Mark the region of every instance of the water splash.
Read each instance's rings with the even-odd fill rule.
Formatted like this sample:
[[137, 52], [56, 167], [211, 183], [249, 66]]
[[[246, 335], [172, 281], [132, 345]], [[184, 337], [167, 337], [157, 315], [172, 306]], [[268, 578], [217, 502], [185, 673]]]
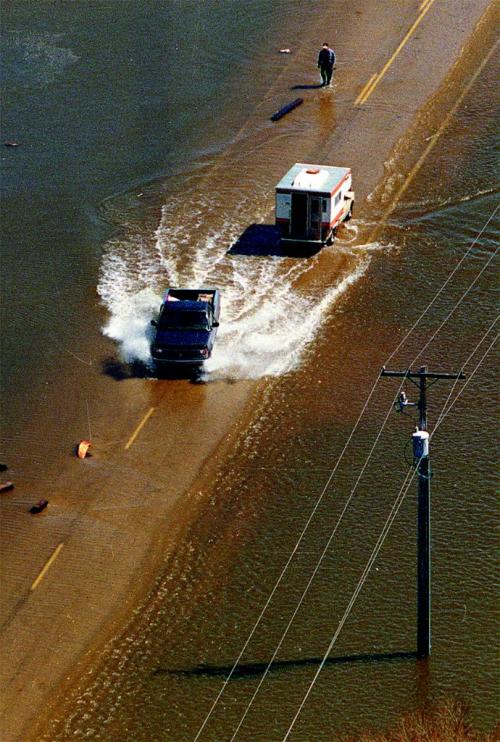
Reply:
[[328, 310], [341, 295], [365, 272], [369, 259], [365, 256], [350, 274], [340, 279], [318, 296], [302, 295], [289, 284], [279, 280], [272, 281], [272, 272], [268, 272], [266, 284], [268, 297], [254, 293], [253, 307], [249, 296], [229, 294], [227, 316], [222, 318], [220, 335], [212, 357], [206, 364], [206, 369], [211, 378], [240, 378], [255, 379], [267, 376], [278, 376], [297, 368], [326, 316]]
[[[221, 311], [220, 326], [212, 358], [205, 364], [206, 379], [253, 379], [284, 374], [298, 367], [331, 307], [366, 270], [373, 250], [384, 249], [383, 245], [355, 245], [359, 227], [347, 224], [342, 239], [313, 257], [299, 258], [264, 255], [233, 255], [228, 252], [244, 229], [246, 210], [252, 207], [257, 218], [263, 221], [268, 205], [263, 202], [261, 211], [253, 204], [239, 203], [235, 215], [220, 193], [217, 199], [212, 192], [210, 203], [174, 194], [163, 207], [161, 220], [152, 240], [138, 234], [110, 242], [103, 261], [98, 291], [111, 316], [103, 331], [119, 343], [122, 359], [127, 362], [138, 360], [150, 365], [151, 320], [157, 313], [166, 286], [187, 287], [218, 287], [221, 292]], [[328, 256], [328, 276], [324, 275], [324, 255]]]

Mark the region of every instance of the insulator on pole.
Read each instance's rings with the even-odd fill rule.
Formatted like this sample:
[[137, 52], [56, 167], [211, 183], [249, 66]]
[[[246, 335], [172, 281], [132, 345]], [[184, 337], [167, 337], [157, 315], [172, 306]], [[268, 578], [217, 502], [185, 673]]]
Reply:
[[399, 412], [403, 412], [405, 408], [409, 406], [413, 407], [416, 406], [415, 403], [410, 402], [404, 390], [399, 393], [395, 406]]

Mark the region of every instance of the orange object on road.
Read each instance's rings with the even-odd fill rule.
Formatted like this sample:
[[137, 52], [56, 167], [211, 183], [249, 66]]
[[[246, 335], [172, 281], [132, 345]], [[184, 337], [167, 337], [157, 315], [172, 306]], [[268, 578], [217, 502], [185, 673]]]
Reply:
[[82, 440], [79, 444], [77, 450], [77, 454], [80, 459], [84, 459], [87, 455], [89, 449], [91, 445], [91, 442], [87, 440]]

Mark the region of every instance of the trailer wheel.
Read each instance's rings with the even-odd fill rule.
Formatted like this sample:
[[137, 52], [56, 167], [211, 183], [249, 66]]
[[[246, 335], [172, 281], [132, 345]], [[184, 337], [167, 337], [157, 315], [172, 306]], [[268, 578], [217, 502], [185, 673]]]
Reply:
[[328, 247], [329, 246], [333, 245], [335, 239], [336, 233], [336, 228], [332, 228], [329, 233], [326, 239], [325, 243]]

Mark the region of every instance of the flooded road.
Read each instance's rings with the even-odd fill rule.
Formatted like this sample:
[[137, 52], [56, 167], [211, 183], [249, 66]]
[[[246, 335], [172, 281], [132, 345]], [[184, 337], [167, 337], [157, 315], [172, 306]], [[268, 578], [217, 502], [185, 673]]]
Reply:
[[[183, 541], [164, 565], [155, 590], [120, 639], [110, 644], [99, 672], [73, 700], [67, 720], [53, 726], [46, 740], [93, 734], [111, 739], [194, 739], [219, 693], [224, 690], [199, 739], [282, 739], [350, 599], [408, 469], [408, 441], [416, 416], [391, 414], [359, 484], [355, 484], [398, 388], [394, 380], [381, 381], [331, 484], [325, 485], [382, 363], [438, 291], [485, 224], [486, 229], [448, 286], [390, 363], [397, 370], [425, 363], [433, 370], [458, 371], [477, 346], [464, 373], [471, 373], [495, 336], [496, 286], [494, 254], [497, 232], [494, 144], [494, 106], [489, 94], [494, 68], [489, 65], [374, 244], [362, 247], [346, 233], [328, 257], [359, 272], [344, 295], [335, 283], [336, 303], [323, 319], [321, 332], [293, 372], [282, 367], [269, 387], [250, 428], [245, 430], [185, 532]], [[384, 726], [402, 713], [449, 694], [470, 702], [475, 722], [486, 729], [496, 722], [496, 677], [488, 659], [495, 634], [493, 578], [494, 560], [494, 468], [497, 420], [489, 403], [495, 396], [495, 353], [490, 353], [433, 440], [433, 656], [428, 666], [415, 661], [415, 483], [410, 489], [382, 551], [298, 720], [292, 740], [331, 739], [333, 734]], [[224, 685], [321, 492], [321, 502], [287, 572], [238, 663], [230, 683]], [[335, 524], [342, 517], [334, 539], [261, 687], [259, 681], [284, 632]], [[432, 430], [451, 390], [448, 382], [439, 382], [428, 395]], [[239, 362], [250, 375], [256, 371], [237, 354], [214, 356], [212, 373], [233, 373]], [[254, 347], [251, 356], [272, 369], [281, 336], [275, 335], [270, 347]], [[283, 322], [276, 330], [300, 347], [300, 337], [287, 335], [287, 323], [297, 324], [282, 305]], [[293, 262], [281, 272], [280, 284], [301, 271]], [[449, 319], [422, 356], [419, 351], [449, 314]], [[384, 207], [383, 191], [372, 198], [373, 214]], [[371, 231], [370, 216], [357, 224], [360, 233]], [[261, 284], [277, 278], [259, 266]], [[393, 178], [399, 179], [403, 155], [393, 163]], [[356, 492], [344, 516], [342, 510], [353, 486]], [[407, 383], [407, 396], [415, 402], [417, 390]], [[294, 308], [310, 320], [307, 303]], [[229, 330], [221, 343], [223, 353], [231, 342]], [[216, 261], [214, 269], [220, 282], [224, 270]], [[485, 266], [478, 280], [454, 309]]]
[[[91, 263], [100, 304], [95, 310], [102, 336], [67, 345], [80, 359], [47, 396], [35, 416], [60, 410], [62, 431], [70, 439], [89, 423], [103, 439], [105, 409], [96, 411], [96, 389], [113, 389], [113, 405], [127, 407], [130, 432], [113, 429], [117, 442], [130, 436], [135, 409], [167, 401], [206, 414], [206, 395], [225, 403], [224, 388], [259, 382], [257, 402], [204, 482], [172, 510], [177, 532], [157, 573], [155, 586], [122, 632], [105, 646], [100, 659], [61, 705], [40, 739], [194, 739], [206, 719], [199, 739], [282, 739], [339, 624], [408, 469], [407, 443], [415, 418], [390, 414], [374, 453], [366, 460], [398, 389], [393, 380], [379, 382], [350, 446], [329, 479], [380, 369], [492, 215], [496, 206], [494, 60], [487, 64], [381, 231], [373, 237], [381, 215], [414, 162], [413, 147], [437, 131], [446, 109], [425, 115], [387, 164], [383, 186], [371, 194], [363, 177], [358, 193], [364, 209], [333, 246], [308, 259], [268, 255], [238, 255], [230, 250], [247, 225], [272, 219], [273, 185], [283, 173], [283, 154], [308, 161], [345, 159], [360, 116], [398, 118], [375, 98], [370, 112], [351, 114], [347, 94], [349, 71], [339, 81], [334, 98], [326, 90], [309, 99], [309, 113], [271, 136], [259, 104], [233, 125], [233, 142], [218, 152], [199, 152], [192, 162], [106, 201], [100, 211], [116, 228]], [[434, 653], [428, 668], [406, 655], [415, 647], [415, 499], [411, 488], [384, 547], [294, 728], [292, 740], [331, 739], [332, 734], [385, 725], [403, 712], [450, 693], [471, 702], [474, 720], [485, 729], [495, 723], [495, 680], [488, 658], [494, 635], [493, 561], [494, 469], [497, 424], [490, 401], [495, 394], [494, 353], [490, 353], [433, 439]], [[495, 251], [498, 223], [492, 219], [462, 267], [390, 363], [395, 368], [424, 363], [437, 370], [458, 371], [477, 345], [466, 374], [471, 372], [493, 336], [478, 344], [496, 317], [494, 261], [484, 271], [421, 358], [418, 353], [468, 289]], [[220, 285], [223, 297], [221, 332], [202, 386], [185, 381], [157, 382], [148, 370], [148, 325], [166, 284]], [[240, 669], [206, 718], [321, 494], [321, 502], [288, 570], [241, 657]], [[40, 447], [19, 456], [29, 437], [26, 425], [7, 439], [9, 456], [32, 482], [45, 467]], [[336, 535], [261, 687], [257, 686], [340, 516]], [[97, 365], [110, 354], [101, 378], [84, 379], [76, 414], [63, 404], [86, 361]], [[451, 389], [441, 382], [430, 392], [429, 415], [432, 429]], [[139, 443], [134, 476], [145, 491], [149, 451]], [[93, 463], [111, 478], [105, 455], [113, 443], [108, 435]], [[280, 103], [267, 76], [262, 82], [264, 100], [273, 111]], [[351, 158], [360, 173], [367, 155], [358, 139]], [[60, 427], [47, 446], [50, 452], [63, 447]], [[329, 132], [347, 117], [347, 124], [332, 142]], [[89, 532], [106, 521], [90, 512]], [[158, 419], [151, 438], [161, 442], [162, 426]], [[250, 73], [234, 89], [251, 90]], [[20, 410], [23, 401], [12, 396], [9, 409]], [[376, 179], [374, 158], [365, 166]], [[162, 497], [162, 472], [154, 498]], [[61, 311], [53, 306], [50, 316], [54, 322]], [[341, 513], [354, 486], [356, 495]], [[127, 495], [124, 471], [119, 485]], [[47, 414], [47, 430], [57, 429]], [[90, 399], [90, 423], [84, 399]]]

